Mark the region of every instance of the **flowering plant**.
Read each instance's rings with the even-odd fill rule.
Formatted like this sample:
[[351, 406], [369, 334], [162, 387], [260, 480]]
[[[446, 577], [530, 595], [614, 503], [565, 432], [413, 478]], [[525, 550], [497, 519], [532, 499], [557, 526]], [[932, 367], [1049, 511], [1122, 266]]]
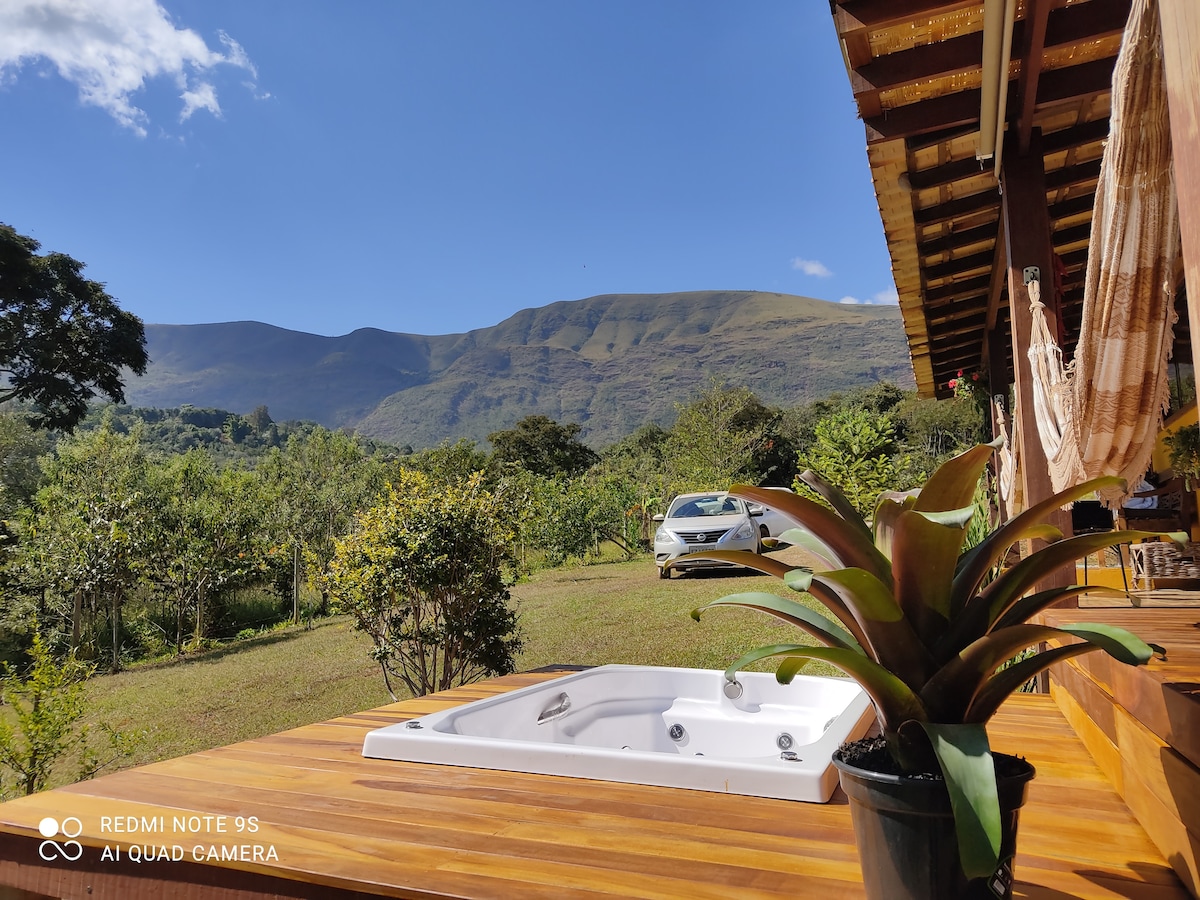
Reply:
[[980, 374], [976, 372], [965, 374], [960, 368], [956, 377], [949, 380], [946, 385], [954, 392], [955, 399], [976, 399], [983, 389], [981, 382]]

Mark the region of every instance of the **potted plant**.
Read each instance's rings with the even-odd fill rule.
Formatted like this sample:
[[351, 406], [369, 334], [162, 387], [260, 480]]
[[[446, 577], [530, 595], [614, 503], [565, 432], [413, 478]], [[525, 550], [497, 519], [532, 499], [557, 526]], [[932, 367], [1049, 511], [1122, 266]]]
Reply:
[[1175, 476], [1184, 478], [1185, 490], [1192, 490], [1192, 483], [1200, 480], [1200, 426], [1194, 424], [1182, 426], [1162, 439], [1169, 454], [1171, 469]]
[[[1149, 535], [1141, 532], [1111, 532], [1067, 538], [1043, 520], [1048, 513], [1098, 489], [1121, 485], [1121, 478], [1098, 478], [1057, 494], [998, 527], [973, 548], [963, 549], [976, 486], [994, 446], [981, 444], [941, 465], [916, 496], [882, 495], [870, 526], [838, 490], [808, 471], [800, 477], [830, 503], [830, 508], [807, 498], [737, 484], [729, 493], [751, 501], [769, 503], [804, 527], [782, 534], [781, 540], [806, 547], [829, 564], [829, 571], [816, 572], [750, 553], [712, 552], [704, 555], [778, 576], [792, 589], [812, 595], [828, 609], [832, 620], [796, 601], [765, 592], [727, 596], [693, 612], [728, 606], [756, 608], [797, 626], [817, 640], [821, 646], [790, 644], [761, 647], [742, 656], [724, 674], [732, 681], [739, 669], [770, 656], [783, 658], [776, 676], [785, 684], [810, 660], [824, 660], [856, 678], [874, 702], [882, 738], [844, 746], [834, 758], [849, 798], [869, 897], [880, 899], [1010, 897], [1017, 813], [1034, 770], [1025, 760], [990, 753], [985, 725], [1010, 693], [1055, 662], [1099, 648], [1126, 664], [1142, 665], [1159, 651], [1126, 631], [1097, 623], [1053, 628], [1029, 623], [1030, 618], [1058, 601], [1095, 589], [1075, 586], [1028, 592], [1047, 572], [1111, 545]], [[1010, 567], [999, 568], [1013, 544], [1029, 538], [1049, 543]], [[1043, 641], [1057, 645], [1003, 667], [1006, 662]]]

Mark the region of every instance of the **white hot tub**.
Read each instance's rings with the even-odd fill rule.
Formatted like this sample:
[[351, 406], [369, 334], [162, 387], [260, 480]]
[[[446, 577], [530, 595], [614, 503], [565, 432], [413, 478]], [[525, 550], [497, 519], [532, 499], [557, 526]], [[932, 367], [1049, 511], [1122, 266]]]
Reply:
[[783, 686], [770, 673], [739, 673], [740, 692], [717, 670], [606, 665], [369, 732], [362, 751], [366, 757], [557, 775], [826, 803], [838, 782], [830, 757], [839, 744], [863, 736], [875, 720], [867, 695], [851, 679], [802, 676]]

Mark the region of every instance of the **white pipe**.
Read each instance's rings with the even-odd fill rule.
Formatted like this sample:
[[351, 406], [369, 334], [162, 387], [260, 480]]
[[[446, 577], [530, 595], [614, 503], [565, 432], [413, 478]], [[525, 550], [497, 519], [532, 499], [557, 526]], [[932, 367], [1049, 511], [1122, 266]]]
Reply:
[[999, 182], [1007, 111], [1008, 77], [1011, 55], [1013, 31], [1016, 9], [1016, 0], [1006, 0], [1001, 64], [998, 71], [999, 79], [998, 111], [994, 149], [994, 175]]
[[1003, 48], [1003, 29], [1006, 0], [985, 0], [984, 15], [980, 121], [980, 132], [976, 155], [980, 160], [992, 157], [995, 149], [999, 90], [1001, 75], [999, 69], [1000, 58]]

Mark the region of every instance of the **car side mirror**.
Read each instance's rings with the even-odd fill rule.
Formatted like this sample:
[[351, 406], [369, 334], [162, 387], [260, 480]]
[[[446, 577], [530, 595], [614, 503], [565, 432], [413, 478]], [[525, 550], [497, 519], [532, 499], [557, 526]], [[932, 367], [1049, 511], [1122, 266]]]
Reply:
[[652, 521], [657, 522], [664, 522], [665, 518], [664, 514], [659, 513], [652, 516]]
[[752, 508], [750, 511], [750, 516], [760, 518], [764, 516], [764, 509], [760, 507], [756, 508]]

